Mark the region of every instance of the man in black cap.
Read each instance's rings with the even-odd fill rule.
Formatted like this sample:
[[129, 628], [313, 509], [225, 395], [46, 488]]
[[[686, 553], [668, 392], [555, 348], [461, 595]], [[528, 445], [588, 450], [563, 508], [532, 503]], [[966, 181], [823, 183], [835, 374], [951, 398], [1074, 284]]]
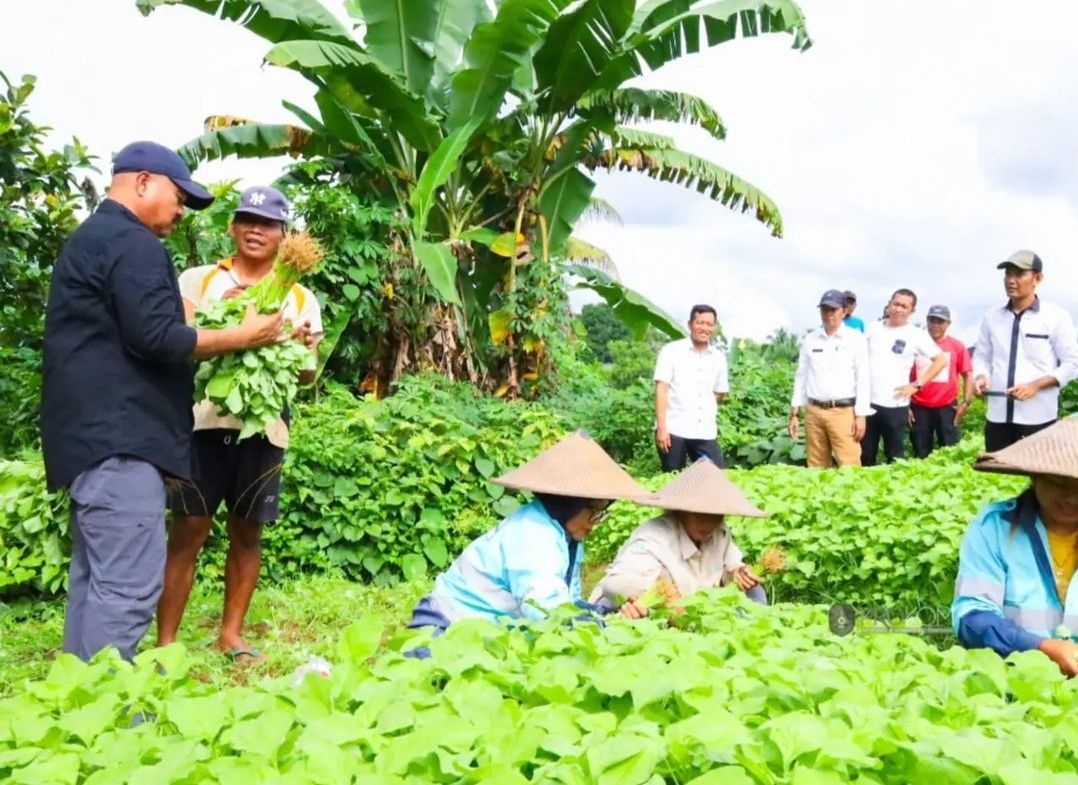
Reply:
[[1001, 449], [1053, 423], [1058, 416], [1059, 390], [1078, 376], [1078, 344], [1072, 319], [1066, 310], [1040, 300], [1035, 291], [1043, 279], [1043, 261], [1030, 250], [1018, 250], [996, 267], [1003, 270], [1008, 301], [1003, 307], [990, 309], [983, 319], [973, 358], [974, 390], [988, 397], [984, 447], [991, 452]]
[[44, 459], [49, 487], [70, 489], [72, 548], [63, 649], [85, 659], [113, 644], [130, 660], [150, 623], [162, 585], [165, 556], [165, 477], [190, 478], [193, 380], [192, 360], [279, 341], [281, 315], [259, 315], [252, 309], [239, 327], [216, 330], [188, 328], [171, 258], [158, 238], [167, 236], [181, 219], [186, 206], [203, 210], [214, 197], [191, 179], [189, 168], [176, 153], [154, 142], [134, 142], [116, 154], [108, 199], [70, 236], [53, 269], [45, 323], [41, 422]]
[[857, 306], [857, 301], [856, 294], [850, 290], [845, 290], [843, 294], [845, 304], [844, 309], [845, 315], [843, 319], [843, 324], [862, 333], [865, 333], [865, 323], [858, 317], [854, 316]]
[[818, 306], [822, 326], [808, 334], [802, 342], [792, 395], [788, 432], [793, 440], [799, 436], [799, 412], [802, 407], [807, 407], [805, 430], [806, 461], [809, 468], [824, 468], [836, 463], [840, 466], [859, 466], [861, 457], [860, 442], [864, 436], [867, 416], [871, 413], [868, 350], [866, 340], [860, 332], [843, 324], [845, 312], [845, 296], [840, 290], [828, 290], [822, 295]]

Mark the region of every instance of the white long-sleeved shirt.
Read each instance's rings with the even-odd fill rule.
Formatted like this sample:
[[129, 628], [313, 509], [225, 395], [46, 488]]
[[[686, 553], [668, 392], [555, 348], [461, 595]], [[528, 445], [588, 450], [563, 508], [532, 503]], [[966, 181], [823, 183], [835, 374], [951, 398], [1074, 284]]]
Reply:
[[858, 416], [869, 416], [872, 412], [870, 401], [870, 376], [867, 343], [863, 334], [845, 325], [840, 325], [834, 334], [829, 336], [822, 327], [808, 334], [802, 343], [791, 401], [791, 407], [807, 406], [809, 399], [827, 401], [853, 398], [855, 402], [854, 413]]
[[1058, 418], [1059, 390], [1078, 376], [1078, 339], [1072, 319], [1067, 311], [1037, 298], [1029, 308], [1017, 314], [1011, 311], [1009, 305], [989, 310], [983, 319], [973, 358], [973, 377], [988, 376], [990, 392], [1002, 392], [1015, 385], [1028, 383], [1044, 376], [1053, 376], [1060, 386], [1040, 390], [1030, 399], [1022, 401], [1002, 396], [989, 396], [987, 407], [987, 419], [992, 422], [1036, 425]]

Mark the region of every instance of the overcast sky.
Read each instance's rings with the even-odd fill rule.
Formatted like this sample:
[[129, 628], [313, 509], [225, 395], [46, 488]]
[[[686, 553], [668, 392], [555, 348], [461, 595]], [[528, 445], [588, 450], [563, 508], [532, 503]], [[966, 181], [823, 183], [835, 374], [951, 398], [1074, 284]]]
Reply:
[[[1078, 284], [1072, 257], [1078, 243], [1078, 61], [1073, 41], [1078, 24], [1078, 4], [1070, 0], [871, 0], [801, 0], [815, 46], [798, 54], [783, 35], [729, 43], [651, 74], [642, 83], [696, 93], [716, 106], [728, 126], [728, 139], [719, 143], [692, 129], [674, 134], [684, 147], [724, 165], [766, 191], [782, 209], [786, 238], [774, 240], [763, 226], [689, 191], [629, 174], [602, 175], [597, 193], [615, 204], [625, 223], [581, 226], [580, 235], [611, 253], [625, 281], [682, 320], [693, 302], [714, 303], [728, 334], [761, 338], [781, 326], [798, 332], [816, 323], [815, 305], [822, 290], [833, 287], [856, 290], [865, 320], [878, 315], [893, 288], [910, 287], [921, 297], [921, 314], [937, 301], [951, 306], [958, 336], [971, 339], [984, 308], [1003, 303], [1002, 276], [994, 266], [1016, 248], [1032, 248], [1046, 261], [1041, 296], [1076, 311]], [[201, 119], [214, 112], [288, 122], [281, 98], [309, 106], [311, 90], [298, 75], [259, 64], [269, 46], [248, 32], [185, 8], [164, 8], [143, 19], [132, 0], [3, 0], [0, 21], [0, 68], [11, 77], [34, 72], [40, 81], [30, 107], [34, 120], [55, 127], [57, 143], [75, 133], [104, 161], [130, 139], [151, 138], [176, 147], [201, 132]], [[241, 176], [248, 185], [277, 175], [279, 164], [229, 161], [203, 166], [197, 176], [205, 182]]]

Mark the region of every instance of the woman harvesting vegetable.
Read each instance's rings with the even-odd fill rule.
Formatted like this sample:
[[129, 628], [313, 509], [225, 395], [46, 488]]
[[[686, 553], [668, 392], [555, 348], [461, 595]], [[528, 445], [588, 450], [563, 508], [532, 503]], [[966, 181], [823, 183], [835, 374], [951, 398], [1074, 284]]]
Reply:
[[512, 619], [545, 617], [545, 610], [569, 603], [581, 604], [580, 570], [584, 559], [582, 542], [603, 517], [611, 500], [641, 497], [648, 494], [589, 437], [579, 431], [558, 443], [524, 465], [493, 481], [506, 487], [534, 492], [534, 499], [507, 517], [489, 532], [475, 539], [436, 581], [432, 593], [418, 602], [409, 627], [433, 626], [444, 630], [451, 623], [465, 618]]
[[1066, 676], [1078, 675], [1074, 630], [1078, 629], [1078, 583], [1073, 579], [1078, 560], [1078, 417], [1061, 421], [1000, 451], [980, 455], [973, 468], [982, 471], [1029, 475], [1032, 485], [1016, 498], [988, 505], [972, 522], [962, 542], [952, 618], [954, 629], [963, 645], [970, 648], [990, 647], [1004, 657], [1015, 651], [1039, 649], [1055, 662]]
[[742, 553], [734, 543], [725, 521], [726, 516], [765, 517], [765, 513], [754, 506], [714, 463], [703, 457], [657, 492], [639, 501], [644, 504], [665, 509], [663, 514], [640, 525], [622, 547], [590, 598], [591, 602], [621, 608], [622, 614], [630, 618], [646, 616], [652, 603], [647, 593], [657, 584], [672, 588], [679, 596], [687, 596], [705, 588], [734, 583], [752, 599], [766, 603], [759, 576], [743, 562]]
[[179, 278], [187, 318], [197, 324], [227, 322], [253, 304], [259, 312], [283, 310], [284, 319], [293, 324], [294, 340], [201, 366], [196, 377], [196, 391], [193, 482], [179, 485], [171, 495], [172, 519], [163, 592], [158, 608], [158, 646], [174, 641], [193, 582], [197, 555], [210, 534], [214, 515], [222, 502], [226, 503], [229, 546], [225, 569], [225, 604], [218, 646], [235, 661], [262, 659], [262, 654], [245, 643], [241, 627], [260, 572], [261, 527], [277, 518], [280, 469], [289, 434], [284, 418], [303, 374], [315, 368], [315, 349], [322, 330], [319, 304], [314, 294], [296, 281], [318, 263], [322, 252], [307, 235], [285, 235], [290, 205], [276, 188], [256, 187], [244, 191], [229, 230], [237, 248], [234, 257], [187, 270]]

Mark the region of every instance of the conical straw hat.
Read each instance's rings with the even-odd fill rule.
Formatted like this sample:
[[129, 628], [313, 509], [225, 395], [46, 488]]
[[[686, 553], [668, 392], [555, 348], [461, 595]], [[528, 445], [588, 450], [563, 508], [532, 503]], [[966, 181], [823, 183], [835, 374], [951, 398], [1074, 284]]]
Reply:
[[672, 510], [751, 517], [767, 517], [767, 514], [752, 504], [736, 486], [728, 479], [723, 471], [707, 458], [701, 458], [658, 491], [638, 501], [642, 504]]
[[583, 431], [577, 431], [549, 448], [521, 466], [493, 480], [492, 482], [511, 488], [536, 492], [593, 499], [635, 499], [647, 495], [648, 491], [634, 480], [593, 440]]
[[974, 469], [982, 471], [1025, 475], [1046, 474], [1078, 478], [1078, 417], [1068, 417], [1003, 449], [989, 453], [982, 453], [974, 462]]

